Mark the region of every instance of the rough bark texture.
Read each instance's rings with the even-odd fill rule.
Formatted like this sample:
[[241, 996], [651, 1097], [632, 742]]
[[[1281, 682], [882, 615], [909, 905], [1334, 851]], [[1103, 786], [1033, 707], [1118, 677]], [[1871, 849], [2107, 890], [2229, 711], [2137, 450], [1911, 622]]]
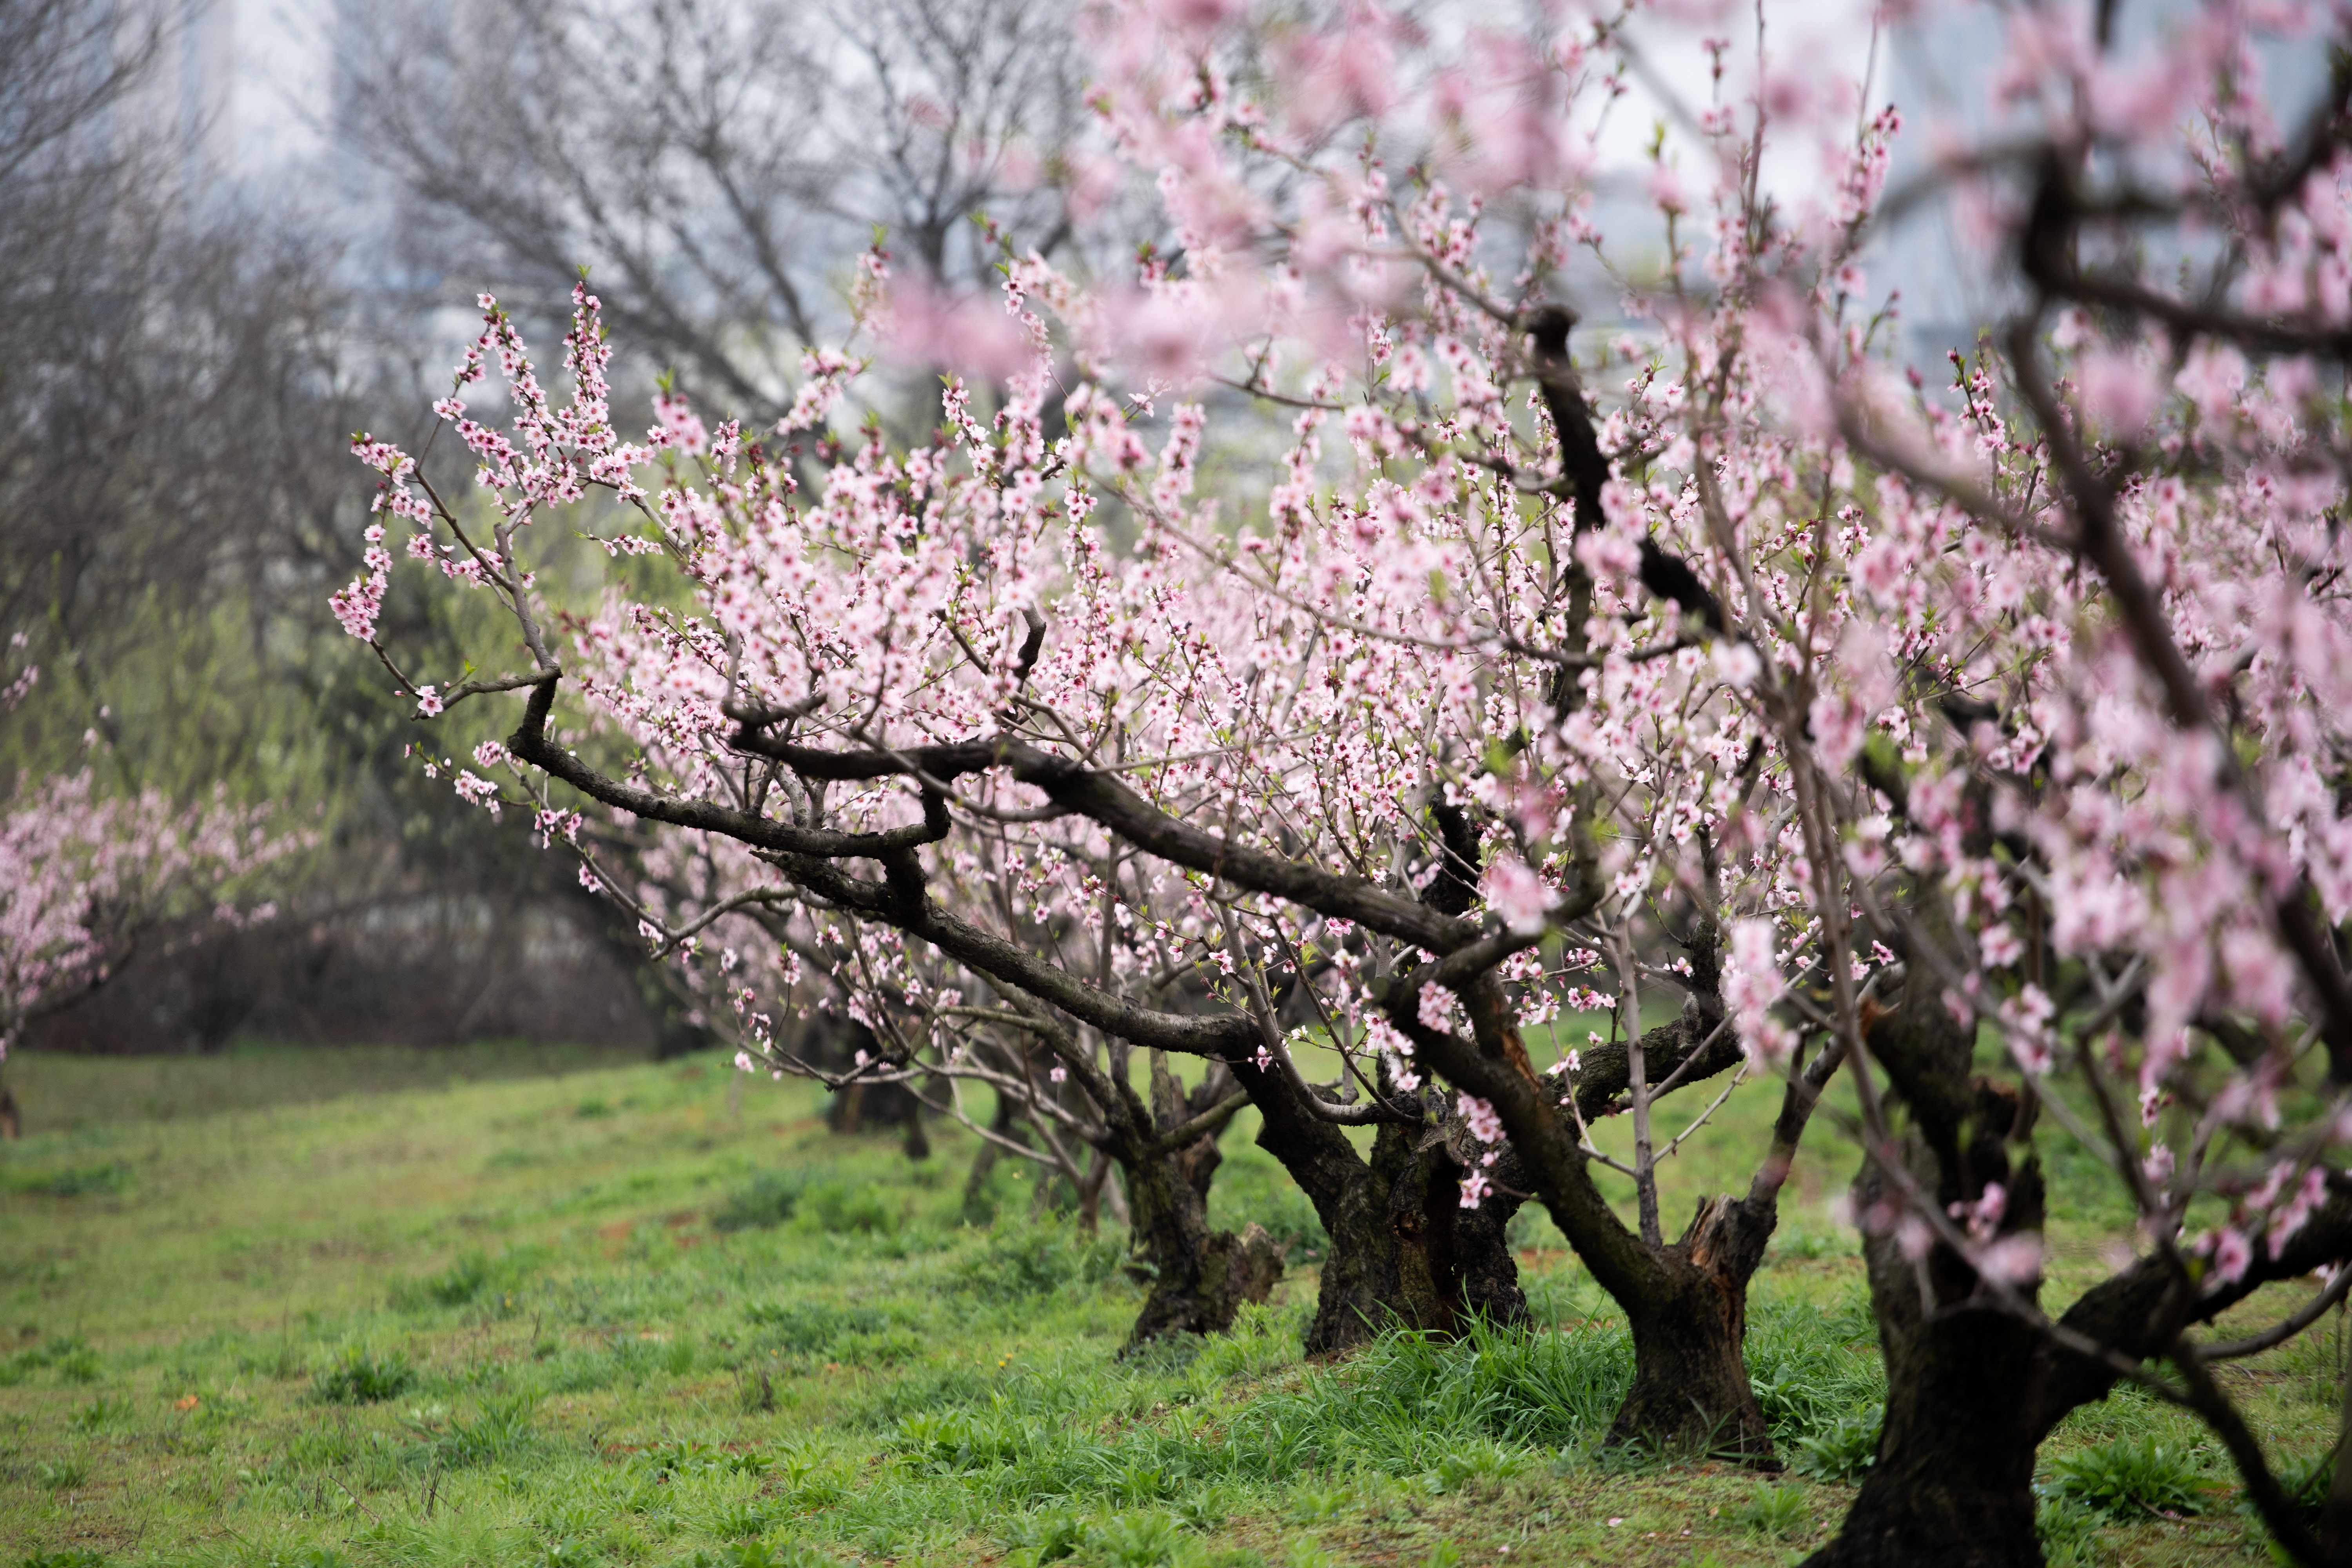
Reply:
[[[1634, 1345], [1634, 1379], [1607, 1436], [1610, 1445], [1727, 1457], [1766, 1472], [1780, 1468], [1744, 1361], [1747, 1293], [1777, 1223], [1778, 1194], [1822, 1083], [1842, 1058], [1825, 1057], [1787, 1091], [1769, 1152], [1746, 1195], [1702, 1198], [1681, 1237], [1653, 1247], [1625, 1227], [1595, 1186], [1583, 1156], [1575, 1154], [1577, 1117], [1589, 1124], [1626, 1109], [1632, 1054], [1621, 1040], [1586, 1050], [1571, 1086], [1577, 1111], [1550, 1105], [1550, 1168], [1540, 1181], [1531, 1167], [1547, 1151], [1517, 1149], [1496, 1168], [1497, 1182], [1517, 1190], [1549, 1189], [1548, 1211], [1589, 1268], [1626, 1313]], [[1657, 1084], [1681, 1074], [1677, 1092], [1715, 1078], [1742, 1058], [1735, 1031], [1723, 1026], [1717, 934], [1711, 921], [1699, 921], [1684, 944], [1692, 960], [1691, 993], [1679, 1016], [1644, 1031], [1641, 1043], [1648, 1080]]]
[[1475, 1211], [1460, 1208], [1459, 1184], [1463, 1172], [1444, 1133], [1434, 1096], [1425, 1104], [1423, 1128], [1381, 1123], [1369, 1161], [1358, 1152], [1343, 1131], [1298, 1103], [1297, 1092], [1279, 1074], [1244, 1060], [1234, 1070], [1261, 1112], [1260, 1145], [1286, 1166], [1313, 1202], [1331, 1240], [1321, 1274], [1317, 1312], [1305, 1338], [1307, 1353], [1320, 1355], [1347, 1350], [1393, 1326], [1452, 1334], [1475, 1312], [1502, 1326], [1521, 1326], [1528, 1321], [1526, 1300], [1504, 1233], [1509, 1210], [1495, 1205]]
[[2319, 1521], [2324, 1558], [2329, 1568], [2352, 1568], [2352, 1466], [2344, 1463], [2344, 1455], [2352, 1448], [2352, 1377], [2347, 1377], [2339, 1423], [2336, 1463]]
[[[1613, 1429], [1613, 1440], [1732, 1455], [1765, 1470], [1778, 1468], [1742, 1356], [1748, 1284], [1772, 1230], [1780, 1184], [1819, 1086], [1792, 1098], [1773, 1134], [1773, 1151], [1745, 1199], [1711, 1199], [1679, 1241], [1654, 1246], [1628, 1229], [1597, 1186], [1559, 1080], [1537, 1078], [1491, 968], [1446, 971], [1456, 953], [1428, 970], [1464, 999], [1473, 1039], [1421, 1026], [1411, 1004], [1420, 975], [1399, 975], [1383, 1005], [1390, 1019], [1444, 1079], [1492, 1103], [1512, 1132], [1511, 1147], [1491, 1171], [1496, 1192], [1476, 1211], [1461, 1211], [1456, 1189], [1443, 1229], [1429, 1192], [1437, 1170], [1385, 1184], [1407, 1235], [1394, 1261], [1351, 1188], [1338, 1179], [1328, 1199], [1301, 1174], [1339, 1247], [1344, 1222], [1365, 1238], [1346, 1273], [1328, 1271], [1315, 1342], [1345, 1342], [1344, 1300], [1387, 1296], [1444, 1322], [1479, 1294], [1499, 1319], [1517, 1322], [1527, 1310], [1502, 1236], [1520, 1192], [1537, 1192], [1577, 1254], [1634, 1323], [1634, 1388]], [[1681, 943], [1692, 956], [1688, 1003], [1678, 1018], [1642, 1034], [1642, 1057], [1652, 1085], [1684, 1068], [1676, 1089], [1704, 1081], [1739, 1059], [1738, 1042], [1724, 1021], [1716, 925], [1700, 916]], [[1586, 1122], [1620, 1110], [1633, 1078], [1633, 1050], [1622, 1044], [1591, 1052], [1570, 1091]], [[1423, 1160], [1438, 1153], [1425, 1132], [1403, 1146], [1384, 1128], [1370, 1162], [1387, 1174], [1398, 1149]], [[1485, 1150], [1445, 1133], [1447, 1177], [1455, 1180]], [[1450, 852], [1465, 835], [1440, 810], [1436, 820]], [[1296, 1174], [1311, 1162], [1266, 1142]], [[1286, 1135], [1306, 1143], [1325, 1134], [1296, 1125]], [[1427, 899], [1437, 906], [1450, 879], [1440, 874]], [[1397, 1285], [1384, 1284], [1387, 1268], [1397, 1268]]]
[[1609, 1443], [1742, 1458], [1776, 1469], [1768, 1427], [1752, 1390], [1743, 1353], [1748, 1287], [1776, 1223], [1776, 1206], [1717, 1196], [1703, 1199], [1684, 1236], [1665, 1248], [1640, 1310], [1628, 1313], [1635, 1351], [1635, 1378], [1611, 1427]]
[[1242, 1303], [1265, 1301], [1284, 1268], [1280, 1248], [1263, 1227], [1252, 1223], [1239, 1235], [1208, 1229], [1205, 1200], [1212, 1173], [1222, 1159], [1213, 1131], [1175, 1149], [1167, 1146], [1163, 1135], [1213, 1107], [1225, 1087], [1213, 1072], [1188, 1097], [1181, 1091], [1160, 1052], [1150, 1055], [1151, 1100], [1149, 1116], [1123, 1118], [1114, 1126], [1110, 1151], [1128, 1176], [1134, 1269], [1150, 1280], [1147, 1298], [1129, 1338], [1129, 1350], [1153, 1340], [1179, 1334], [1209, 1335], [1229, 1330]]
[[[1653, 1245], [1627, 1227], [1594, 1183], [1575, 1115], [1561, 1101], [1565, 1086], [1587, 1124], [1626, 1107], [1633, 1053], [1622, 1042], [1591, 1050], [1571, 1082], [1535, 1075], [1492, 973], [1465, 977], [1454, 987], [1468, 1010], [1474, 1042], [1418, 1026], [1408, 1010], [1391, 1003], [1390, 1019], [1446, 1079], [1492, 1103], [1511, 1131], [1514, 1144], [1491, 1173], [1499, 1189], [1535, 1193], [1596, 1280], [1626, 1312], [1635, 1342], [1635, 1382], [1612, 1427], [1610, 1441], [1677, 1451], [1719, 1453], [1768, 1471], [1779, 1468], [1744, 1366], [1746, 1289], [1776, 1222], [1778, 1192], [1826, 1074], [1843, 1058], [1832, 1053], [1789, 1091], [1769, 1152], [1745, 1198], [1710, 1198], [1677, 1241]], [[1643, 1032], [1640, 1041], [1647, 1081], [1686, 1089], [1719, 1073], [1741, 1057], [1720, 1001], [1718, 934], [1711, 920], [1697, 918], [1681, 942], [1691, 960], [1687, 1002], [1680, 1016]], [[1500, 1228], [1517, 1201], [1504, 1195], [1480, 1211], [1480, 1224]]]
[[[1627, 1313], [1635, 1355], [1634, 1379], [1607, 1436], [1610, 1445], [1729, 1457], [1768, 1472], [1780, 1468], [1744, 1363], [1747, 1293], [1777, 1223], [1777, 1194], [1833, 1057], [1786, 1096], [1770, 1152], [1746, 1197], [1714, 1195], [1701, 1199], [1683, 1236], [1661, 1247], [1647, 1246], [1617, 1222], [1582, 1164], [1554, 1173], [1554, 1184], [1576, 1189], [1577, 1203], [1551, 1207], [1562, 1229]], [[1682, 944], [1690, 963], [1685, 1003], [1676, 1017], [1643, 1031], [1639, 1041], [1647, 1082], [1689, 1089], [1717, 1077], [1742, 1060], [1744, 1052], [1721, 1004], [1721, 934], [1713, 920], [1696, 914]], [[1628, 1109], [1633, 1051], [1621, 1038], [1586, 1048], [1570, 1086], [1576, 1111], [1555, 1108], [1552, 1120], [1563, 1134]], [[1502, 1179], [1518, 1188], [1538, 1184], [1514, 1163]], [[1713, 850], [1706, 849], [1710, 884], [1714, 877]]]
[[[2106, 1364], [2063, 1349], [1991, 1310], [1963, 1310], [1929, 1323], [1923, 1321], [1918, 1272], [1888, 1237], [1865, 1237], [1864, 1249], [1889, 1375], [1888, 1403], [1879, 1454], [1837, 1539], [1809, 1561], [1806, 1568], [1885, 1568], [1918, 1563], [1933, 1568], [1988, 1568], [2042, 1562], [2033, 1530], [2032, 1468], [2038, 1446], [2070, 1411], [2105, 1397], [2117, 1379]], [[2187, 1321], [2209, 1320], [2272, 1281], [2296, 1278], [2352, 1254], [2352, 1198], [2333, 1196], [2277, 1256], [2261, 1247], [2243, 1279], [2183, 1304], [2160, 1258], [2147, 1256], [2084, 1293], [2059, 1320], [2063, 1327], [2137, 1359], [2155, 1355]], [[1962, 1285], [1963, 1264], [1940, 1249], [1928, 1257], [1929, 1281], [1940, 1297]], [[1925, 1141], [1913, 1132], [1904, 1150], [1916, 1173], [1934, 1169]], [[2040, 1179], [2026, 1166], [2015, 1174], [2039, 1225]], [[1878, 1190], [1868, 1179], [1856, 1184], [1858, 1200]], [[2342, 1546], [2330, 1545], [2329, 1563], [2347, 1562]], [[2339, 1461], [2337, 1489], [2347, 1482]]]
[[1140, 1159], [1130, 1167], [1130, 1199], [1136, 1255], [1150, 1269], [1149, 1292], [1129, 1336], [1129, 1347], [1173, 1334], [1215, 1334], [1228, 1330], [1244, 1301], [1264, 1302], [1284, 1268], [1280, 1250], [1269, 1234], [1254, 1222], [1239, 1235], [1208, 1230], [1202, 1197], [1183, 1178], [1171, 1157]]
[[[1865, 1564], [1971, 1568], [2041, 1562], [2030, 1482], [2046, 1402], [2033, 1382], [2042, 1338], [2014, 1318], [1970, 1303], [1979, 1283], [1964, 1258], [1938, 1245], [1916, 1264], [1899, 1247], [1892, 1217], [1904, 1210], [1900, 1191], [1882, 1167], [1866, 1158], [1853, 1190], [1856, 1212], [1864, 1218], [1864, 1253], [1889, 1388], [1878, 1455], [1836, 1540], [1811, 1561], [1818, 1568], [1860, 1568]], [[1974, 1036], [1941, 1005], [1940, 985], [1928, 963], [1912, 963], [1899, 1006], [1872, 1027], [1868, 1043], [1907, 1122], [1897, 1154], [1916, 1186], [1940, 1205], [1974, 1204], [1996, 1182], [2006, 1190], [2002, 1233], [2038, 1235], [2044, 1216], [2044, 1191], [2030, 1141], [2032, 1102], [1971, 1072]], [[1941, 910], [1930, 906], [1922, 923], [1940, 921]], [[2029, 1299], [2039, 1293], [2035, 1280], [2020, 1288]]]
[[1515, 1205], [1493, 1198], [1476, 1210], [1463, 1208], [1459, 1190], [1472, 1156], [1458, 1124], [1449, 1125], [1435, 1097], [1424, 1104], [1433, 1124], [1426, 1132], [1386, 1125], [1377, 1133], [1369, 1172], [1375, 1193], [1385, 1191], [1386, 1245], [1393, 1249], [1395, 1289], [1392, 1310], [1401, 1322], [1438, 1332], [1455, 1333], [1475, 1315], [1497, 1326], [1520, 1327], [1528, 1321], [1527, 1302], [1505, 1232]]
[[[1984, 1300], [1967, 1261], [1938, 1245], [1916, 1263], [1904, 1255], [1889, 1222], [1901, 1209], [1894, 1179], [1866, 1158], [1853, 1191], [1890, 1390], [1877, 1457], [1837, 1538], [1808, 1562], [1808, 1568], [2001, 1568], [2043, 1561], [2033, 1527], [2032, 1473], [2037, 1446], [2071, 1410], [2106, 1395], [2117, 1375], [2106, 1363], [2063, 1348]], [[1867, 1044], [1886, 1074], [1904, 1123], [1895, 1154], [1913, 1184], [1940, 1205], [1974, 1204], [1992, 1182], [2005, 1188], [2001, 1233], [2038, 1236], [2043, 1225], [2046, 1193], [2031, 1142], [2033, 1101], [1971, 1072], [1973, 1035], [1950, 1017], [1930, 964], [1914, 963], [1898, 1007], [1872, 1025]], [[2294, 1278], [2352, 1253], [2352, 1199], [2335, 1195], [2274, 1256], [2262, 1240], [2243, 1278], [2189, 1295], [2159, 1256], [2146, 1257], [2084, 1294], [2060, 1319], [2061, 1326], [2136, 1361], [2161, 1354], [2193, 1321], [2207, 1321], [2270, 1280]], [[1916, 914], [1922, 934], [1949, 943], [1948, 914], [1934, 899], [1921, 899]], [[2038, 1280], [2018, 1286], [2027, 1300], [2038, 1299]]]
[[[1920, 1272], [1887, 1232], [1864, 1237], [1864, 1253], [1889, 1384], [1878, 1455], [1835, 1541], [1811, 1560], [1816, 1568], [1916, 1564], [1925, 1568], [1992, 1568], [2041, 1563], [2032, 1485], [2042, 1401], [2029, 1385], [2041, 1338], [2017, 1320], [1990, 1310], [1962, 1310], [1927, 1321], [1921, 1302]], [[1938, 1300], [1964, 1299], [1974, 1284], [1958, 1258], [1938, 1248], [1926, 1265]], [[1915, 1130], [1906, 1136], [1906, 1159], [1921, 1184], [1934, 1190], [1938, 1173], [1926, 1141]], [[1858, 1213], [1885, 1199], [1885, 1184], [1868, 1167], [1854, 1189]]]

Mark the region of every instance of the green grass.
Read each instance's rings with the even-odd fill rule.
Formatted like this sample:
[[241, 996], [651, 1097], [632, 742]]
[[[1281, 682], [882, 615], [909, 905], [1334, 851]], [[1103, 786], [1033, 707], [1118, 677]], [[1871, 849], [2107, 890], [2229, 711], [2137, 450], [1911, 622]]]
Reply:
[[[1828, 1217], [1845, 1153], [1809, 1152], [1752, 1305], [1748, 1353], [1760, 1400], [1797, 1473], [1768, 1483], [1735, 1468], [1604, 1453], [1598, 1444], [1631, 1370], [1624, 1326], [1537, 1214], [1514, 1227], [1542, 1332], [1389, 1338], [1340, 1363], [1306, 1364], [1297, 1352], [1324, 1238], [1303, 1199], [1237, 1123], [1213, 1194], [1217, 1224], [1259, 1220], [1287, 1240], [1292, 1272], [1232, 1336], [1117, 1359], [1138, 1301], [1115, 1237], [1087, 1237], [1034, 1204], [1030, 1174], [1002, 1165], [974, 1215], [963, 1205], [971, 1139], [941, 1128], [931, 1161], [910, 1164], [891, 1138], [829, 1135], [805, 1087], [741, 1079], [713, 1059], [650, 1065], [487, 1048], [464, 1053], [251, 1051], [172, 1063], [19, 1058], [7, 1068], [34, 1132], [0, 1152], [0, 1563], [533, 1568], [904, 1564], [1789, 1563], [1828, 1537], [1868, 1456], [1883, 1384], [1851, 1237]], [[2266, 1562], [2210, 1438], [2180, 1415], [2126, 1393], [2074, 1416], [2043, 1454], [2045, 1538], [2066, 1563]], [[2337, 1385], [2332, 1340], [2289, 1347], [2230, 1375], [2281, 1452], [2305, 1464], [2331, 1440]], [[1744, 1158], [1696, 1140], [1669, 1170], [1668, 1200], [1682, 1213], [1706, 1186], [1745, 1183]], [[2058, 1229], [2087, 1279], [2101, 1239], [2088, 1208]], [[1743, 1089], [1727, 1110], [1735, 1140], [1770, 1114], [1769, 1099]]]

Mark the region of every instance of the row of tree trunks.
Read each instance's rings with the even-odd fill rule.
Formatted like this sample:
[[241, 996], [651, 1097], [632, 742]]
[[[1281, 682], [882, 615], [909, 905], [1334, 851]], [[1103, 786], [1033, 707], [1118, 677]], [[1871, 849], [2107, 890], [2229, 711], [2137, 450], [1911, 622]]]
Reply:
[[[1237, 1083], [1262, 1112], [1258, 1141], [1307, 1191], [1330, 1237], [1306, 1348], [1316, 1356], [1343, 1352], [1393, 1327], [1455, 1334], [1475, 1315], [1503, 1328], [1526, 1326], [1529, 1311], [1506, 1235], [1525, 1176], [1513, 1152], [1492, 1168], [1499, 1189], [1475, 1208], [1462, 1207], [1459, 1184], [1477, 1154], [1433, 1092], [1420, 1097], [1423, 1125], [1379, 1124], [1367, 1157], [1341, 1127], [1310, 1110], [1285, 1076], [1246, 1059], [1210, 1074], [1189, 1094], [1155, 1051], [1150, 1054], [1149, 1108], [1136, 1096], [1104, 1146], [1129, 1182], [1132, 1269], [1148, 1289], [1128, 1344], [1229, 1331], [1243, 1304], [1265, 1301], [1285, 1267], [1277, 1242], [1255, 1224], [1237, 1234], [1211, 1230], [1206, 1212], [1223, 1123], [1176, 1144], [1167, 1135], [1209, 1112]], [[1865, 1233], [1864, 1251], [1889, 1384], [1879, 1454], [1838, 1534], [1809, 1568], [1982, 1568], [2040, 1562], [2032, 1475], [2039, 1445], [2064, 1414], [2108, 1392], [2112, 1371], [2063, 1351], [2017, 1320], [1986, 1309], [1930, 1311], [1921, 1295], [1922, 1270], [1883, 1226]], [[1721, 1454], [1778, 1469], [1744, 1359], [1747, 1294], [1775, 1224], [1777, 1183], [1760, 1180], [1747, 1198], [1707, 1197], [1677, 1241], [1652, 1251], [1646, 1278], [1622, 1294], [1635, 1351], [1634, 1381], [1607, 1435], [1610, 1444]], [[2040, 1229], [2043, 1199], [2025, 1116], [2009, 1090], [1965, 1076], [1962, 1042], [1936, 1035], [1948, 1013], [1905, 1005], [1872, 1034], [1874, 1053], [1912, 1081], [1902, 1154], [1913, 1183], [1963, 1202], [1998, 1180], [2009, 1194], [2005, 1229]], [[2164, 1280], [2151, 1262], [2093, 1291], [2066, 1316], [2067, 1325], [2129, 1351], [2158, 1306]], [[2339, 1198], [2310, 1224], [2307, 1238], [2200, 1310], [2217, 1311], [2264, 1280], [2305, 1271], [2352, 1242], [2352, 1203]], [[1966, 1262], [1939, 1247], [1923, 1264], [1937, 1303], [1959, 1304], [1976, 1289]], [[1854, 1190], [1857, 1213], [1891, 1205], [1885, 1175], [1866, 1163]], [[1945, 1069], [1941, 1091], [1919, 1068], [1940, 1060]], [[1604, 1103], [1612, 1079], [1604, 1069], [1589, 1085]]]

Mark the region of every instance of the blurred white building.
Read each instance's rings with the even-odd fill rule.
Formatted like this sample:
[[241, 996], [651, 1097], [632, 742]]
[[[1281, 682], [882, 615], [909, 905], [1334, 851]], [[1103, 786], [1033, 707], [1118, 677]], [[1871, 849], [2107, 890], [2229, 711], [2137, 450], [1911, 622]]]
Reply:
[[331, 5], [287, 0], [131, 0], [118, 11], [117, 47], [127, 54], [154, 37], [160, 51], [150, 70], [115, 111], [120, 132], [175, 148], [177, 172], [192, 189], [208, 190], [224, 179], [262, 186], [311, 177], [330, 140], [325, 132], [331, 95]]

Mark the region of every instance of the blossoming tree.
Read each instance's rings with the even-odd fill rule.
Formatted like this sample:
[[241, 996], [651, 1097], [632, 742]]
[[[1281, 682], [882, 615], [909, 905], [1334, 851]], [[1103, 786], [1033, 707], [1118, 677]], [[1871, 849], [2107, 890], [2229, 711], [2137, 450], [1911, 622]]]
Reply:
[[[529, 691], [515, 736], [484, 753], [560, 825], [554, 784], [644, 821], [741, 847], [740, 880], [696, 907], [647, 916], [657, 942], [757, 908], [857, 955], [903, 1042], [893, 1068], [962, 1068], [979, 1038], [1026, 1037], [1109, 1105], [1107, 1043], [1222, 1063], [1332, 1230], [1318, 1342], [1343, 1342], [1349, 1315], [1512, 1310], [1517, 1284], [1487, 1265], [1510, 1204], [1538, 1199], [1630, 1319], [1637, 1369], [1617, 1431], [1769, 1455], [1739, 1352], [1745, 1301], [1798, 1141], [1841, 1069], [1864, 1162], [1854, 1192], [1891, 1385], [1879, 1456], [1829, 1562], [2031, 1562], [2033, 1448], [2063, 1414], [2128, 1377], [2210, 1421], [2287, 1550], [2320, 1552], [2210, 1367], [2298, 1333], [2352, 1284], [2352, 1271], [2263, 1331], [2223, 1343], [2195, 1329], [2263, 1286], [2352, 1256], [2352, 1202], [2335, 1160], [2352, 1049], [2339, 927], [2352, 902], [2341, 561], [2342, 368], [2351, 344], [2344, 76], [2285, 129], [2256, 86], [2272, 17], [2201, 11], [2147, 54], [2122, 56], [2094, 20], [2037, 10], [2012, 23], [2000, 136], [1948, 154], [1913, 189], [1957, 192], [2020, 306], [1939, 387], [1895, 371], [1863, 268], [1899, 121], [1712, 44], [1714, 92], [1642, 152], [1641, 267], [1597, 227], [1609, 105], [1650, 68], [1628, 11], [1442, 45], [1370, 6], [1321, 32], [1219, 5], [1105, 7], [1088, 17], [1106, 144], [1162, 192], [1171, 243], [1129, 279], [1083, 281], [1008, 248], [1001, 302], [892, 298], [878, 254], [860, 272], [861, 319], [962, 353], [993, 379], [992, 409], [956, 384], [939, 437], [908, 449], [835, 421], [866, 384], [864, 360], [813, 353], [793, 412], [751, 434], [665, 398], [643, 442], [614, 428], [593, 297], [579, 294], [559, 406], [493, 303], [458, 391], [498, 362], [514, 412], [509, 432], [439, 405], [478, 460], [484, 506], [452, 507], [394, 447], [360, 444], [384, 479], [368, 574], [337, 597], [346, 627], [371, 639], [393, 563], [382, 531], [511, 612], [518, 668], [447, 686], [401, 674], [425, 711], [489, 691]], [[1669, 1241], [1655, 1169], [1689, 1135], [1654, 1121], [1662, 1097], [1731, 1073], [1777, 1078], [1783, 1108], [1746, 1194], [1712, 1199]], [[2056, 1316], [2040, 1305], [2043, 1136], [2085, 1141], [2137, 1207], [2137, 1256]], [[564, 615], [530, 575], [533, 519], [596, 490], [608, 552], [666, 559], [677, 585]], [[1594, 342], [1559, 300], [1579, 257], [1609, 268], [1629, 325]], [[1220, 424], [1282, 434], [1262, 486], [1202, 484]], [[1834, 144], [1825, 195], [1774, 195], [1768, 149]], [[790, 964], [740, 990], [749, 1057], [770, 1055]], [[1603, 1153], [1590, 1124], [1622, 1109], [1632, 1158]], [[1615, 1164], [1633, 1184], [1629, 1222], [1594, 1176]], [[1607, 1037], [1561, 1039], [1561, 1018], [1600, 1013]]]
[[[216, 799], [192, 809], [180, 807], [155, 790], [109, 795], [87, 769], [44, 778], [18, 777], [12, 797], [0, 805], [0, 1064], [31, 1021], [82, 997], [115, 975], [158, 929], [205, 918], [236, 926], [273, 918], [274, 904], [250, 902], [257, 873], [299, 847], [299, 837], [269, 832], [260, 814]], [[16, 709], [38, 682], [39, 668], [26, 664], [0, 689], [0, 717]], [[0, 1118], [15, 1134], [14, 1098], [0, 1085]]]

